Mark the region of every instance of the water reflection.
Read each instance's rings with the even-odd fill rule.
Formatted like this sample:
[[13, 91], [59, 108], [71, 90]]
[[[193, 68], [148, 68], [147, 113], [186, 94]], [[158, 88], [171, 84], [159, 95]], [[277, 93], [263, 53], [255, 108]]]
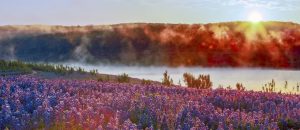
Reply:
[[[263, 86], [267, 83], [271, 82], [273, 78], [276, 82], [276, 91], [289, 92], [291, 91], [296, 92], [297, 88], [297, 83], [300, 83], [300, 71], [294, 70], [285, 70], [263, 69], [236, 68], [212, 68], [190, 67], [180, 67], [176, 68], [164, 67], [150, 67], [128, 66], [117, 66], [97, 65], [99, 66], [92, 65], [88, 65], [69, 63], [65, 63], [65, 65], [81, 67], [87, 70], [97, 69], [101, 73], [117, 75], [123, 73], [127, 73], [131, 77], [143, 79], [148, 79], [157, 81], [161, 81], [163, 72], [167, 70], [176, 85], [179, 81], [184, 85], [183, 76], [182, 78], [183, 73], [188, 72], [194, 75], [205, 74], [209, 74], [213, 83], [213, 88], [216, 88], [221, 85], [225, 87], [230, 86], [234, 89], [237, 82], [241, 83], [245, 86], [247, 90], [252, 90], [261, 91]], [[287, 88], [284, 87], [287, 81], [288, 83]]]

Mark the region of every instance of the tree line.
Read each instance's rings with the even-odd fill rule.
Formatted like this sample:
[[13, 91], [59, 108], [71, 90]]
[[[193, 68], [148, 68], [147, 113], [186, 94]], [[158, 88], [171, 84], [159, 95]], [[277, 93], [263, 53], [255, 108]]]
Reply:
[[[129, 25], [125, 24], [117, 25], [112, 25], [108, 31], [107, 29], [83, 28], [88, 31], [82, 32], [78, 27], [63, 33], [38, 33], [35, 35], [17, 35], [0, 41], [0, 59], [9, 59], [13, 58], [24, 61], [29, 61], [56, 62], [68, 60], [72, 60], [93, 63], [98, 62], [111, 64], [140, 65], [196, 66], [213, 67], [258, 67], [287, 68], [300, 69], [300, 33], [298, 24], [270, 22], [262, 23], [260, 27], [264, 29], [264, 32], [258, 32], [251, 34], [247, 34], [252, 27], [251, 23], [234, 22], [232, 23], [208, 24], [203, 25], [199, 24], [190, 25], [182, 24], [137, 24]], [[244, 28], [240, 29], [241, 25]]]
[[98, 70], [95, 70], [87, 71], [80, 67], [73, 67], [61, 65], [57, 65], [45, 63], [33, 63], [17, 61], [10, 61], [0, 60], [0, 71], [3, 75], [8, 74], [13, 72], [22, 74], [25, 73], [32, 73], [33, 71], [50, 72], [56, 73], [59, 74], [70, 74], [75, 72], [82, 73], [88, 73], [94, 75], [98, 74]]

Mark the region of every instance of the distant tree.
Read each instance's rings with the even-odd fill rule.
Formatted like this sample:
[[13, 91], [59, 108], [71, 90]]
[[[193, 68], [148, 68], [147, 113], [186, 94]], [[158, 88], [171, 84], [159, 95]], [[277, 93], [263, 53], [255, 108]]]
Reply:
[[[68, 74], [76, 72], [84, 73], [88, 73], [84, 69], [79, 67], [78, 69], [72, 67], [61, 65], [44, 64], [33, 63], [29, 63], [18, 61], [8, 61], [0, 60], [0, 70], [3, 74], [4, 72], [6, 73], [8, 72], [13, 73], [17, 73], [21, 74], [30, 73], [33, 71], [50, 72], [56, 73], [59, 74]], [[97, 74], [97, 70], [93, 70], [89, 73], [93, 74]]]
[[84, 73], [85, 71], [83, 68], [79, 67], [77, 71], [80, 73]]

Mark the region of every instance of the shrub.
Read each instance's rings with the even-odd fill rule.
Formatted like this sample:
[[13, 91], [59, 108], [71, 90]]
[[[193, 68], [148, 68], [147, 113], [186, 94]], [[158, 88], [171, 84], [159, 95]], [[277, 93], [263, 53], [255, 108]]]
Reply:
[[100, 82], [106, 82], [110, 81], [109, 75], [105, 76], [101, 76], [97, 77], [97, 81]]
[[17, 74], [20, 73], [20, 74], [27, 73], [31, 73], [32, 71], [32, 69], [24, 63], [19, 61], [8, 61], [0, 60], [0, 74], [3, 75]]
[[184, 73], [183, 75], [184, 81], [187, 86], [191, 88], [204, 89], [211, 89], [212, 87], [212, 82], [210, 80], [210, 75], [201, 75], [201, 74], [197, 77], [199, 78], [195, 78], [192, 74], [188, 73]]
[[154, 112], [149, 109], [145, 107], [146, 108], [136, 108], [129, 112], [129, 119], [134, 123], [139, 125], [137, 126], [141, 129], [143, 129], [150, 128], [151, 126], [155, 129], [157, 129], [157, 117], [155, 113], [156, 112]]
[[124, 73], [122, 74], [117, 77], [117, 81], [120, 83], [129, 83], [130, 79], [128, 75], [129, 74]]
[[[52, 72], [59, 74], [69, 74], [75, 72], [84, 73], [88, 73], [82, 68], [77, 68], [61, 65], [55, 65], [39, 63], [40, 64], [34, 63], [27, 63], [19, 61], [8, 61], [0, 60], [0, 74], [3, 75], [22, 74], [30, 73], [33, 71]], [[94, 75], [98, 73], [97, 70], [93, 70], [89, 72]]]
[[96, 75], [98, 72], [98, 70], [96, 69], [92, 70], [90, 70], [90, 74], [92, 75]]
[[236, 85], [236, 89], [239, 91], [244, 91], [245, 89], [245, 88], [242, 83], [237, 83]]
[[103, 82], [105, 80], [101, 77], [98, 77], [97, 80], [99, 82]]
[[263, 91], [268, 92], [274, 92], [275, 90], [275, 82], [273, 78], [272, 81], [266, 84], [262, 87]]
[[173, 85], [173, 81], [170, 77], [167, 71], [166, 70], [163, 74], [163, 78], [162, 83], [164, 85], [169, 86]]
[[141, 84], [144, 85], [150, 85], [151, 84], [151, 80], [142, 79]]

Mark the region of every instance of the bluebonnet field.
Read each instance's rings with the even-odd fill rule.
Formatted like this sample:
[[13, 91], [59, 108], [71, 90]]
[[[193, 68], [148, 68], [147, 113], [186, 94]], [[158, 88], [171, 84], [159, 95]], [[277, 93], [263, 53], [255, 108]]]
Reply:
[[195, 130], [216, 129], [222, 130], [245, 129], [255, 129], [259, 130], [272, 129], [299, 129], [300, 115], [300, 95], [284, 94], [274, 93], [218, 89], [212, 90], [208, 89], [204, 90], [190, 88], [174, 87], [168, 87], [156, 85], [123, 84], [117, 83], [99, 82], [92, 80], [53, 80], [43, 79], [27, 76], [0, 77], [0, 129], [72, 129], [106, 129], [113, 130], [122, 129], [126, 130], [145, 129], [160, 129], [164, 130], [171, 129]]

